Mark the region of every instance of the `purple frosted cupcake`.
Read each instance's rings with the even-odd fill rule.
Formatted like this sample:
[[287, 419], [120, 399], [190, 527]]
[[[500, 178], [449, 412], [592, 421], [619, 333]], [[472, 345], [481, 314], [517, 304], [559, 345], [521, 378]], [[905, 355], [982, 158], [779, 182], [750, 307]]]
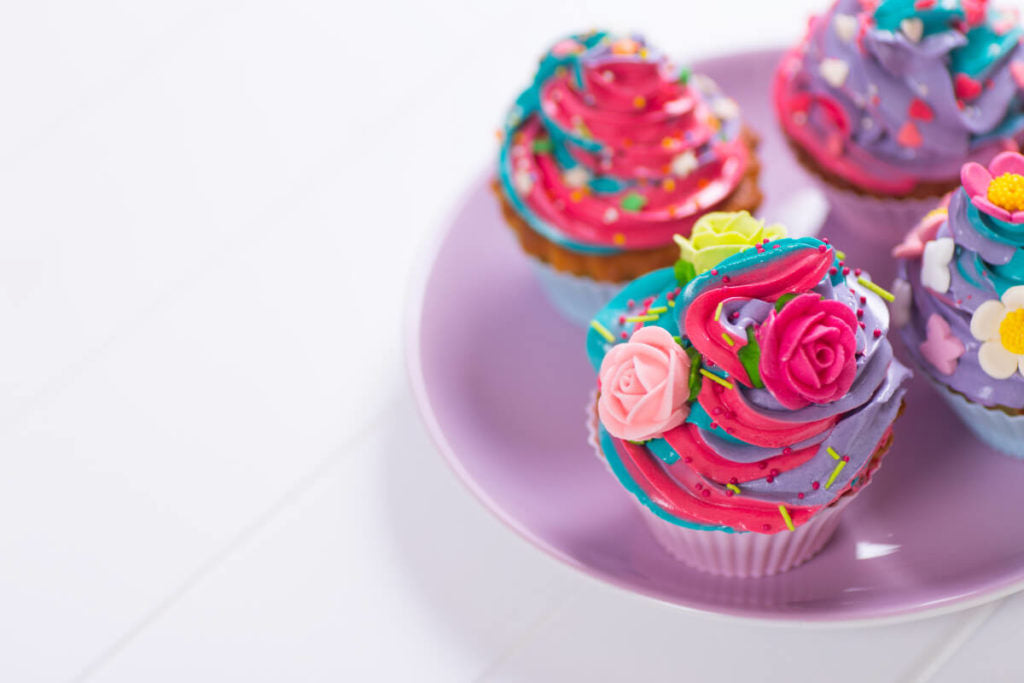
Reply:
[[1020, 94], [1024, 78], [1024, 53], [1019, 43], [1022, 32], [1015, 14], [989, 8], [985, 2], [918, 0], [838, 0], [826, 13], [812, 18], [805, 39], [785, 55], [776, 74], [774, 102], [783, 130], [801, 162], [821, 180], [834, 209], [847, 225], [879, 240], [894, 243], [944, 195], [957, 187], [960, 167], [967, 161], [989, 162], [999, 152], [1018, 149], [1024, 127], [1024, 103]]
[[893, 286], [898, 296], [893, 316], [911, 355], [962, 419], [987, 444], [1010, 455], [1024, 458], [1024, 250], [1024, 155], [1008, 152], [998, 155], [987, 168], [975, 163], [964, 165], [961, 186], [942, 201], [939, 207], [927, 215], [893, 252], [904, 260], [900, 267], [901, 279]]

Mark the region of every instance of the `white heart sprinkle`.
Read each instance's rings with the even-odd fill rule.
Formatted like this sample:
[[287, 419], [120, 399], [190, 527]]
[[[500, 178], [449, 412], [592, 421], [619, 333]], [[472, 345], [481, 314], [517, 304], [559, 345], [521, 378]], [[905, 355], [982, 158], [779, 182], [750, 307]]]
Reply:
[[739, 108], [735, 101], [727, 97], [721, 97], [714, 100], [712, 104], [712, 110], [715, 115], [722, 119], [733, 119], [739, 115]]
[[580, 188], [587, 184], [590, 178], [590, 174], [583, 166], [579, 165], [565, 171], [564, 180], [567, 186], [574, 188]]
[[841, 87], [844, 83], [849, 73], [849, 66], [844, 60], [833, 58], [826, 58], [819, 64], [819, 73], [832, 87], [837, 88]]
[[857, 20], [855, 16], [844, 14], [836, 14], [833, 21], [834, 28], [837, 35], [843, 42], [851, 42], [856, 34], [858, 26]]
[[698, 164], [697, 158], [692, 150], [688, 150], [674, 157], [671, 163], [671, 169], [673, 174], [682, 177], [686, 177], [697, 168]]
[[516, 190], [523, 194], [529, 194], [533, 187], [533, 179], [528, 171], [521, 170], [515, 172], [513, 176], [513, 184]]
[[604, 214], [603, 219], [605, 223], [612, 223], [617, 220], [619, 215], [616, 209], [610, 207], [606, 209]]
[[919, 43], [923, 35], [923, 23], [921, 19], [917, 17], [912, 17], [904, 19], [900, 22], [900, 28], [907, 38], [915, 43]]

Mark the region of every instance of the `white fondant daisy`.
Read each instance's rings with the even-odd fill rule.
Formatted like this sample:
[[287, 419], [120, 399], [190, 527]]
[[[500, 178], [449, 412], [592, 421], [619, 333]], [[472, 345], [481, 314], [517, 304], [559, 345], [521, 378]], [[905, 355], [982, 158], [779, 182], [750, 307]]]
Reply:
[[970, 328], [972, 335], [977, 339], [984, 342], [978, 352], [979, 362], [984, 372], [996, 379], [1007, 379], [1017, 371], [1024, 375], [1024, 286], [1015, 286], [1005, 291], [1000, 300], [989, 300], [980, 305], [972, 317]]
[[939, 293], [944, 293], [949, 290], [951, 279], [949, 266], [954, 253], [955, 241], [951, 238], [939, 238], [925, 244], [923, 252], [921, 279], [922, 284]]

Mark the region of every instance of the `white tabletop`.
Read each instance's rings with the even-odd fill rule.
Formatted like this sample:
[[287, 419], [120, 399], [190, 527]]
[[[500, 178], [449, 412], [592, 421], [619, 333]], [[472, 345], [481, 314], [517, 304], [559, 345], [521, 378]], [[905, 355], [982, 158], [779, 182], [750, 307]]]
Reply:
[[938, 618], [867, 628], [780, 628], [695, 615], [599, 584], [538, 553], [481, 508], [443, 464], [418, 420], [403, 372], [402, 311], [408, 273], [460, 192], [495, 154], [494, 130], [515, 90], [524, 84], [544, 44], [561, 33], [594, 26], [645, 30], [655, 43], [682, 57], [795, 40], [815, 2], [649, 2], [382, 3], [198, 0], [6, 3], [0, 27], [0, 255], [0, 448], [0, 681], [341, 681], [753, 680], [946, 681], [1024, 677], [1020, 647], [1024, 599], [1014, 598]]

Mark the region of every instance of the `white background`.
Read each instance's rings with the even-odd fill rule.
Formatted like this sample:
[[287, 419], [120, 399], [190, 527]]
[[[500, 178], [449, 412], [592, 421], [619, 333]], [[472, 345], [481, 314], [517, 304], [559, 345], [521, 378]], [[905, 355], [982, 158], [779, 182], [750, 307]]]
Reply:
[[680, 58], [794, 41], [817, 2], [466, 2], [455, 3], [205, 1], [8, 2], [0, 10], [0, 662], [1, 681], [710, 680], [959, 680], [1024, 677], [1018, 651], [1024, 623], [1024, 598], [933, 619], [866, 629], [777, 628], [690, 614], [592, 582], [535, 551], [482, 509], [443, 464], [418, 421], [402, 368], [402, 314], [408, 274], [463, 189], [494, 156], [496, 124], [547, 42], [564, 32], [599, 26], [643, 31]]

